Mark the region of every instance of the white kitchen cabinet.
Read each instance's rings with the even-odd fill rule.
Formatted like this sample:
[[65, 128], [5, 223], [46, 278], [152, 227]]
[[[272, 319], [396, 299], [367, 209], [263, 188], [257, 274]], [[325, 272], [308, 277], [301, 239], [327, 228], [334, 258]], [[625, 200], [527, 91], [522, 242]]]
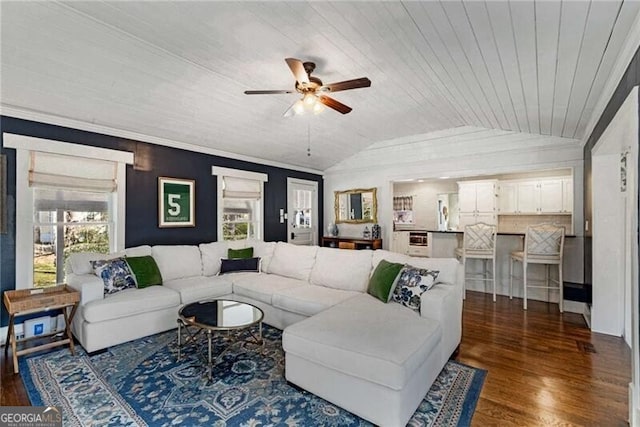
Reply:
[[391, 249], [391, 251], [403, 254], [408, 254], [409, 248], [409, 231], [394, 231], [393, 234]]
[[518, 209], [517, 200], [517, 182], [499, 182], [499, 194], [498, 198], [499, 214], [513, 214], [517, 213], [517, 207]]
[[562, 193], [562, 213], [572, 213], [573, 211], [574, 194], [573, 193], [573, 178], [566, 178], [562, 180], [562, 184], [563, 188]]
[[[500, 182], [500, 214], [522, 214], [526, 215], [539, 214], [554, 214], [567, 212], [568, 213], [572, 212], [573, 198], [572, 192], [573, 184], [572, 178], [555, 178], [551, 179], [545, 179], [509, 182]], [[572, 194], [568, 194], [570, 188]]]
[[563, 209], [563, 184], [561, 179], [555, 179], [551, 180], [544, 180], [539, 182], [539, 213], [560, 213]]
[[484, 180], [482, 181], [472, 181], [458, 182], [459, 212], [459, 227], [462, 229], [466, 225], [475, 224], [479, 222], [484, 222], [488, 224], [497, 224], [496, 209], [496, 201], [497, 197], [496, 193], [497, 185], [497, 180]]

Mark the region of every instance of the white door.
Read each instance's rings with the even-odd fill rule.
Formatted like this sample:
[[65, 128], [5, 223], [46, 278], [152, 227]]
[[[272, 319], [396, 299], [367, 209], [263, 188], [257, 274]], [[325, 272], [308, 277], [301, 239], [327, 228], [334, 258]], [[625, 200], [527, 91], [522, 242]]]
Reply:
[[318, 183], [314, 181], [309, 181], [291, 178], [287, 178], [287, 234], [289, 243], [300, 245], [316, 245], [318, 233]]

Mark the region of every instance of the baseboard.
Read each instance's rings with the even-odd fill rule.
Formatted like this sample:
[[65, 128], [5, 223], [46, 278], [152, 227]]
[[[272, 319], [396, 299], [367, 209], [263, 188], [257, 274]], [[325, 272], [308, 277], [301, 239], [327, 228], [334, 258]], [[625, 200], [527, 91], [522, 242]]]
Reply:
[[633, 383], [629, 383], [629, 401], [628, 399], [629, 405], [629, 425], [632, 427], [640, 427], [640, 408], [636, 407], [635, 403], [638, 399], [635, 398], [634, 387]]

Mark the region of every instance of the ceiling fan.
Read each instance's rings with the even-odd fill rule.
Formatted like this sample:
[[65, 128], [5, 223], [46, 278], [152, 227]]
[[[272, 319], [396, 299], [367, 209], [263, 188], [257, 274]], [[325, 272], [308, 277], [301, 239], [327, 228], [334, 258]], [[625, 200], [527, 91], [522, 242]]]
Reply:
[[[285, 118], [296, 114], [303, 114], [308, 111], [312, 112], [316, 114], [322, 111], [325, 105], [343, 114], [349, 113], [352, 108], [326, 95], [328, 93], [367, 87], [371, 87], [371, 81], [366, 77], [338, 82], [325, 85], [319, 78], [311, 75], [316, 66], [314, 62], [303, 62], [294, 58], [286, 58], [285, 60], [292, 72], [296, 80], [295, 87], [295, 91], [302, 94], [302, 98], [295, 102], [284, 114]], [[280, 94], [285, 94], [294, 93], [294, 90], [248, 90], [243, 93], [249, 95]]]

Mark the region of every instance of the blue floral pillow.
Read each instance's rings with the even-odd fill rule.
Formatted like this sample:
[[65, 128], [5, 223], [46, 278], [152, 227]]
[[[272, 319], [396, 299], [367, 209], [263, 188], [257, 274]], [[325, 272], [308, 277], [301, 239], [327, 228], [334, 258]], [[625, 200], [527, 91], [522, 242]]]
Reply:
[[104, 295], [110, 295], [129, 288], [136, 288], [136, 284], [135, 279], [126, 261], [122, 258], [117, 258], [115, 259], [107, 260], [91, 261], [94, 272], [98, 277], [101, 277], [104, 283]]
[[393, 300], [415, 311], [420, 312], [421, 302], [420, 298], [422, 294], [433, 287], [439, 271], [417, 268], [409, 265], [405, 265], [398, 275], [393, 293]]

